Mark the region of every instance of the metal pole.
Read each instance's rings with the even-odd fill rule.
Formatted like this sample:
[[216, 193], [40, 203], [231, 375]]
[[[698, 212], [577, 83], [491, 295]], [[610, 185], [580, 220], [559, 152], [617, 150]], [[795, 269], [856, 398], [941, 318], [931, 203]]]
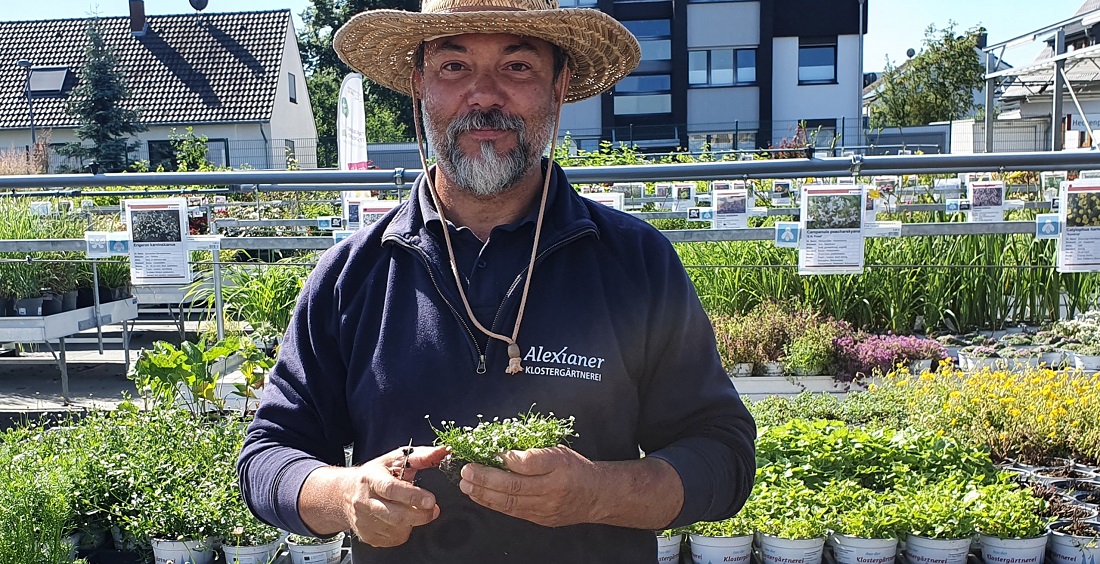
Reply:
[[[985, 89], [985, 114], [984, 118], [985, 130], [985, 152], [990, 153], [994, 152], [994, 140], [993, 131], [994, 123], [993, 119], [995, 79], [987, 78]], [[992, 60], [992, 53], [987, 51], [986, 54], [986, 70], [987, 76], [994, 71]]]
[[[1063, 111], [1063, 91], [1064, 81], [1063, 77], [1064, 59], [1060, 59], [1055, 62], [1052, 95], [1053, 100], [1052, 111], [1052, 130], [1051, 151], [1061, 151], [1064, 147], [1064, 133], [1065, 129], [1062, 125]], [[1065, 53], [1065, 31], [1062, 27], [1055, 35], [1054, 52], [1055, 57]], [[1086, 120], [1086, 115], [1080, 117]]]
[[857, 109], [856, 146], [861, 147], [863, 143], [862, 139], [863, 117], [863, 104], [862, 100], [864, 65], [864, 10], [865, 0], [859, 0], [859, 27], [857, 31], [859, 48], [858, 59], [859, 76], [857, 82]]
[[213, 273], [213, 279], [215, 302], [215, 313], [218, 341], [224, 340], [225, 336], [224, 317], [223, 309], [224, 305], [222, 290], [222, 277], [220, 255], [220, 251], [216, 249], [212, 251]]
[[102, 328], [100, 322], [100, 308], [99, 289], [98, 270], [97, 266], [98, 260], [92, 258], [93, 288], [92, 286], [95, 324], [97, 332], [98, 346], [99, 353], [102, 355], [104, 351], [103, 346], [103, 339]]

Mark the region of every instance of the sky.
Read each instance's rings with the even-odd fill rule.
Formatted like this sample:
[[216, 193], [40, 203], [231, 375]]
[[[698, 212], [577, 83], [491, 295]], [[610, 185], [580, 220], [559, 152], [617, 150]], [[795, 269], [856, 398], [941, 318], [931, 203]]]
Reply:
[[[868, 0], [868, 31], [864, 44], [864, 69], [869, 72], [881, 70], [887, 57], [895, 64], [904, 62], [908, 48], [920, 49], [925, 28], [931, 24], [943, 29], [952, 19], [960, 32], [980, 23], [989, 31], [989, 44], [1003, 42], [1072, 16], [1085, 0], [1015, 0], [1009, 3], [1002, 0]], [[96, 10], [101, 16], [122, 16], [128, 13], [128, 0], [1, 0], [0, 21], [85, 17]], [[303, 25], [299, 14], [312, 3], [308, 0], [209, 0], [206, 11], [240, 11], [290, 9], [295, 17], [295, 26], [299, 31]], [[146, 0], [146, 13], [151, 14], [176, 14], [194, 12], [187, 0]], [[1005, 51], [1004, 60], [1015, 67], [1023, 66], [1032, 61], [1037, 53], [1035, 49], [1020, 47]]]

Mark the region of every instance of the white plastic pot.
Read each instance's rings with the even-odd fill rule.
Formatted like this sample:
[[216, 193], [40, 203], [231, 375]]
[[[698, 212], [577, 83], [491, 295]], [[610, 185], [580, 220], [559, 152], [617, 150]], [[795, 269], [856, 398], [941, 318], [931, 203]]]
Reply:
[[[1049, 539], [1049, 548], [1052, 562], [1058, 564], [1092, 564], [1100, 561], [1100, 524], [1093, 528], [1098, 536], [1083, 536], [1071, 535], [1052, 529]], [[1060, 524], [1055, 523], [1052, 528]]]
[[753, 535], [748, 535], [729, 537], [713, 537], [691, 534], [689, 537], [693, 564], [706, 564], [716, 562], [727, 562], [743, 564], [751, 564]]
[[730, 378], [748, 377], [752, 375], [753, 367], [753, 363], [735, 363], [729, 373]]
[[894, 564], [897, 555], [898, 545], [897, 539], [872, 539], [839, 534], [830, 536], [828, 541], [837, 564]]
[[675, 564], [679, 562], [680, 552], [680, 548], [683, 536], [682, 534], [677, 534], [668, 536], [657, 534], [657, 562], [662, 563]]
[[971, 538], [957, 539], [933, 539], [910, 534], [906, 540], [906, 547], [905, 554], [910, 564], [966, 564], [971, 542]]
[[761, 553], [764, 564], [821, 564], [825, 539], [824, 537], [808, 539], [785, 539], [765, 534], [761, 538]]
[[1043, 564], [1047, 543], [1047, 534], [1038, 537], [1028, 538], [1001, 539], [995, 536], [981, 535], [979, 537], [982, 549], [982, 557], [985, 564]]
[[291, 542], [286, 543], [293, 564], [339, 564], [342, 554], [343, 536], [342, 534], [328, 542], [321, 544], [316, 544], [302, 545]]
[[199, 540], [188, 540], [180, 541], [152, 539], [152, 547], [156, 564], [167, 564], [171, 562], [175, 564], [211, 564], [214, 559], [214, 552], [211, 539]]
[[225, 560], [226, 564], [267, 564], [271, 562], [275, 559], [279, 547], [281, 543], [277, 541], [266, 545], [254, 546], [245, 546], [223, 545], [222, 551], [225, 556]]

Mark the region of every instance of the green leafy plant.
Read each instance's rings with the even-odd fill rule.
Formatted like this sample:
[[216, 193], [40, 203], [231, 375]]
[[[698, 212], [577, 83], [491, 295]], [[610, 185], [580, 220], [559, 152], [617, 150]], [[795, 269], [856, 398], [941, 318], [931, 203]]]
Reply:
[[974, 510], [975, 528], [978, 533], [1003, 539], [1020, 538], [1031, 538], [1043, 535], [1053, 520], [1046, 516], [1046, 501], [1035, 496], [1030, 488], [1024, 488], [1013, 482], [1000, 482], [986, 485], [979, 488], [979, 495]]
[[906, 528], [911, 534], [934, 539], [958, 539], [969, 538], [976, 532], [975, 507], [980, 494], [978, 490], [957, 479], [950, 479], [941, 481], [923, 481], [905, 485], [898, 489], [899, 500], [905, 500], [902, 509]]
[[796, 372], [803, 372], [809, 374], [819, 374], [825, 371], [828, 366], [833, 363], [836, 356], [834, 342], [841, 334], [837, 327], [829, 322], [812, 322], [803, 332], [786, 345], [784, 355], [784, 360], [788, 368]]
[[237, 394], [247, 398], [255, 397], [254, 390], [262, 385], [264, 370], [273, 365], [273, 360], [257, 349], [250, 339], [231, 335], [224, 340], [208, 346], [203, 338], [197, 344], [185, 340], [179, 348], [165, 341], [155, 341], [152, 351], [143, 348], [128, 376], [149, 398], [155, 404], [171, 405], [178, 401], [197, 413], [206, 412], [210, 406], [220, 411], [224, 409], [226, 398], [219, 395], [217, 390], [219, 382], [231, 366], [227, 362], [235, 353], [242, 362], [241, 369], [246, 382], [235, 385]]
[[747, 512], [743, 511], [730, 518], [715, 522], [698, 522], [693, 524], [687, 528], [686, 532], [697, 535], [712, 537], [732, 537], [750, 535], [754, 533], [754, 526]]
[[287, 543], [304, 546], [317, 546], [325, 544], [344, 537], [344, 533], [338, 533], [338, 534], [326, 537], [317, 537], [294, 534], [289, 535], [287, 539]]
[[443, 421], [439, 428], [431, 426], [437, 437], [435, 444], [450, 447], [449, 460], [440, 468], [454, 476], [464, 463], [472, 462], [502, 469], [506, 468], [499, 455], [505, 451], [547, 448], [567, 443], [569, 439], [578, 436], [573, 430], [574, 417], [558, 418], [551, 412], [545, 415], [534, 412], [533, 408], [526, 413], [520, 413], [517, 417], [484, 421], [482, 416], [478, 415], [479, 423], [475, 426], [461, 426], [453, 421]]

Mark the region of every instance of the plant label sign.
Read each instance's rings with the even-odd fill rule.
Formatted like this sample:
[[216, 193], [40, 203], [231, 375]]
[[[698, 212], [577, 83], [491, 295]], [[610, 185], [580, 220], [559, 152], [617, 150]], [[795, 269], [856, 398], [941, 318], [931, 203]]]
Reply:
[[694, 207], [688, 209], [687, 216], [688, 221], [702, 221], [711, 222], [711, 227], [714, 228], [715, 213], [713, 208], [707, 207]]
[[186, 198], [165, 198], [159, 199], [123, 200], [129, 237], [128, 242], [131, 261], [131, 282], [136, 285], [156, 284], [177, 285], [189, 284], [192, 280], [186, 236], [188, 232], [188, 210]]
[[1100, 271], [1100, 177], [1063, 183], [1060, 198], [1061, 204], [1058, 211], [1060, 222], [1062, 227], [1058, 245], [1057, 268], [1058, 272], [1089, 272]]
[[747, 227], [748, 210], [751, 206], [748, 190], [743, 187], [733, 188], [716, 188], [713, 194], [716, 207], [710, 208], [714, 214], [715, 221], [713, 226], [718, 229], [743, 229]]
[[188, 247], [190, 251], [219, 251], [221, 247], [222, 236], [218, 235], [192, 235], [187, 237]]
[[867, 191], [864, 187], [856, 185], [812, 185], [803, 187], [801, 199], [800, 216], [804, 232], [802, 243], [799, 247], [798, 268], [801, 275], [828, 274], [858, 274], [863, 271], [864, 252], [863, 215]]
[[774, 206], [787, 206], [791, 205], [791, 201], [793, 190], [793, 180], [789, 179], [778, 179], [773, 181], [772, 190], [769, 195]]
[[968, 197], [971, 207], [969, 217], [969, 222], [998, 222], [1004, 220], [1005, 198], [1005, 184], [1000, 181], [972, 181], [967, 186]]
[[799, 244], [801, 229], [801, 224], [798, 222], [776, 222], [775, 227], [775, 246], [783, 248], [797, 248]]
[[582, 196], [611, 208], [621, 211], [624, 211], [625, 194], [621, 192], [599, 192], [595, 193], [584, 193]]
[[86, 257], [90, 259], [97, 258], [107, 258], [111, 255], [108, 246], [108, 233], [99, 231], [86, 231], [84, 235], [86, 247]]
[[1062, 182], [1066, 181], [1069, 174], [1065, 171], [1045, 171], [1040, 173], [1043, 200], [1050, 201], [1058, 197]]
[[1036, 230], [1035, 239], [1058, 239], [1061, 232], [1061, 224], [1057, 213], [1051, 213], [1047, 214], [1036, 214]]

